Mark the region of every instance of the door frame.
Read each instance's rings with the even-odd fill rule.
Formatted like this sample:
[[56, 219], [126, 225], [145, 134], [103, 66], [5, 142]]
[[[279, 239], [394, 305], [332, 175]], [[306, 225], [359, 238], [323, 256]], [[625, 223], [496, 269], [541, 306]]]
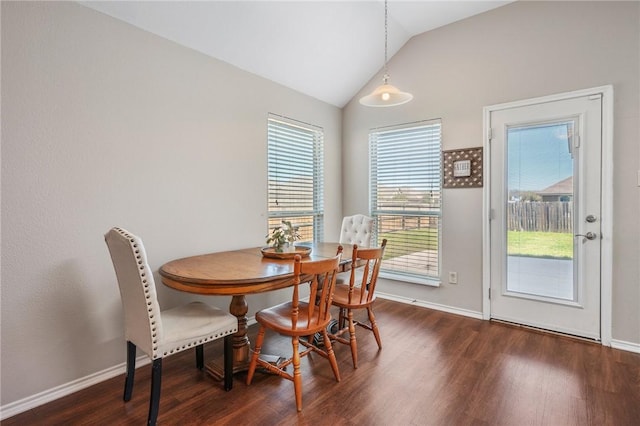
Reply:
[[483, 193], [483, 282], [482, 313], [483, 319], [487, 320], [491, 319], [490, 286], [491, 280], [490, 199], [491, 189], [490, 185], [491, 151], [490, 141], [491, 137], [491, 113], [496, 111], [537, 104], [565, 100], [578, 97], [597, 95], [602, 95], [602, 148], [601, 167], [602, 179], [601, 204], [602, 208], [601, 219], [601, 267], [600, 278], [601, 286], [600, 309], [601, 345], [611, 346], [612, 332], [612, 258], [613, 236], [612, 232], [613, 204], [613, 85], [602, 86], [540, 97], [492, 105], [483, 108], [483, 160], [484, 164]]

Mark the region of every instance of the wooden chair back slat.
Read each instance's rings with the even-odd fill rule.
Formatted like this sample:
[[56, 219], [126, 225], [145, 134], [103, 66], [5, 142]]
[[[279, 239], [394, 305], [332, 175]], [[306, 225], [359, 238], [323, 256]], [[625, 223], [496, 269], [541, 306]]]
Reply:
[[[349, 304], [363, 304], [371, 302], [375, 293], [375, 289], [387, 241], [385, 238], [380, 247], [374, 248], [359, 248], [354, 245], [352, 260], [352, 265], [349, 286]], [[362, 272], [361, 277], [356, 271], [359, 264]]]
[[297, 323], [299, 316], [299, 285], [309, 283], [310, 288], [309, 295], [309, 301], [315, 301], [315, 303], [308, 303], [306, 315], [309, 321], [307, 325], [321, 323], [329, 320], [330, 316], [330, 309], [337, 275], [343, 248], [339, 246], [335, 257], [328, 259], [310, 262], [305, 262], [300, 255], [296, 255], [294, 259], [294, 286], [292, 302], [292, 329], [297, 329]]
[[[355, 326], [357, 325], [372, 331], [374, 335], [379, 348], [383, 348], [373, 309], [375, 298], [375, 289], [387, 241], [385, 238], [379, 248], [359, 248], [354, 244], [349, 284], [339, 284], [335, 289], [335, 296], [332, 303], [339, 308], [338, 331], [329, 335], [330, 339], [350, 346], [354, 368], [357, 368], [357, 342], [355, 332]], [[354, 319], [353, 310], [366, 309], [369, 322], [368, 324]], [[348, 340], [343, 336], [348, 333]]]
[[[262, 310], [256, 313], [256, 320], [260, 325], [247, 375], [246, 383], [251, 384], [257, 364], [268, 371], [293, 382], [297, 410], [302, 411], [302, 383], [300, 363], [300, 359], [311, 352], [315, 352], [329, 361], [336, 380], [340, 382], [340, 374], [336, 358], [328, 335], [327, 328], [331, 319], [330, 310], [343, 248], [339, 245], [336, 257], [314, 261], [304, 261], [299, 254], [294, 257], [294, 278], [292, 302], [282, 303], [273, 307]], [[274, 365], [260, 358], [260, 354], [266, 330], [270, 329], [282, 335], [289, 335], [292, 339], [292, 353], [291, 357]], [[310, 297], [308, 303], [301, 303], [299, 299], [299, 286], [306, 283], [310, 284]], [[324, 349], [318, 347], [313, 338], [316, 333], [322, 334]], [[285, 367], [293, 363], [293, 374], [288, 373]], [[305, 350], [299, 352], [299, 345], [305, 346]], [[292, 322], [288, 328], [288, 320]]]

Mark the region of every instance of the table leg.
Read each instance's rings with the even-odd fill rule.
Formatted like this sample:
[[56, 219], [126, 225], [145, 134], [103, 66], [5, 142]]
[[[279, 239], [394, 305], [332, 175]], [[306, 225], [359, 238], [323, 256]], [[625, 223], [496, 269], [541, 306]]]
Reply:
[[[238, 323], [238, 330], [233, 337], [233, 372], [235, 373], [247, 371], [250, 360], [249, 355], [250, 343], [247, 334], [247, 319], [246, 315], [248, 311], [248, 305], [244, 295], [233, 296], [230, 305], [229, 310], [232, 315], [236, 316]], [[222, 365], [213, 362], [206, 365], [206, 371], [218, 380], [224, 379], [224, 370]]]

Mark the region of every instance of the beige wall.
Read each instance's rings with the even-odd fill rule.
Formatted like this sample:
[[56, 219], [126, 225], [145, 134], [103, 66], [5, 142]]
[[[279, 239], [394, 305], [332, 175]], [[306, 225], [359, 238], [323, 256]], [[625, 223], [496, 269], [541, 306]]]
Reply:
[[[442, 117], [444, 149], [482, 146], [482, 106], [613, 83], [615, 94], [615, 181], [613, 338], [640, 344], [639, 226], [640, 204], [636, 175], [639, 165], [639, 3], [519, 2], [411, 39], [389, 64], [393, 83], [417, 95], [412, 103], [395, 109], [373, 110], [358, 106], [357, 98], [342, 111], [302, 95], [73, 3], [2, 2], [2, 139], [1, 402], [3, 406], [108, 369], [124, 361], [120, 300], [102, 234], [116, 224], [142, 235], [154, 270], [171, 258], [262, 243], [266, 225], [266, 116], [271, 111], [325, 127], [326, 239], [337, 238], [342, 215], [368, 211], [367, 133], [371, 127]], [[445, 190], [444, 197], [443, 271], [458, 271], [460, 284], [432, 288], [386, 281], [381, 291], [475, 312], [481, 311], [482, 245], [482, 190]], [[249, 297], [250, 314], [287, 296], [280, 293]], [[161, 303], [167, 307], [187, 297], [159, 286]], [[227, 306], [228, 298], [208, 298], [222, 308]], [[380, 82], [378, 78], [363, 89], [362, 95]]]
[[[367, 135], [370, 128], [434, 118], [442, 118], [444, 150], [483, 146], [483, 106], [611, 84], [615, 90], [614, 133], [614, 168], [613, 339], [640, 344], [640, 227], [640, 199], [637, 177], [639, 167], [640, 115], [640, 2], [527, 2], [519, 1], [494, 10], [412, 38], [390, 62], [391, 83], [414, 94], [415, 98], [410, 104], [390, 109], [368, 109], [358, 105], [358, 99], [379, 83], [379, 78], [372, 80], [343, 110], [343, 210], [346, 215], [369, 210], [368, 195]], [[379, 288], [384, 292], [477, 313], [482, 312], [482, 189], [446, 189], [443, 195], [442, 272], [457, 271], [459, 284], [451, 285], [445, 282], [438, 288], [388, 281], [383, 281]]]
[[[111, 226], [122, 226], [143, 237], [153, 270], [170, 259], [194, 254], [263, 244], [266, 231], [266, 127], [268, 111], [319, 125], [325, 129], [325, 197], [327, 238], [336, 239], [341, 221], [340, 172], [341, 110], [243, 71], [74, 3], [2, 2], [2, 359], [2, 406], [122, 363], [125, 355], [119, 294], [103, 235]], [[250, 313], [290, 297], [288, 292], [249, 297]], [[159, 285], [162, 306], [168, 307], [187, 297]], [[210, 302], [227, 309], [229, 298], [208, 298]]]

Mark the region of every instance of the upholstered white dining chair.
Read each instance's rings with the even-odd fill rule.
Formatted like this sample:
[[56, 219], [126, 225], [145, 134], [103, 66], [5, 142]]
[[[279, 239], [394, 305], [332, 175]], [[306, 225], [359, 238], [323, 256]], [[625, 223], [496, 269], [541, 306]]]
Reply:
[[[369, 248], [372, 244], [374, 219], [368, 216], [360, 214], [349, 216], [345, 216], [343, 219], [340, 236], [339, 244], [354, 244], [361, 248]], [[339, 273], [336, 279], [338, 284], [344, 284], [349, 282], [350, 278], [350, 272], [345, 272]]]
[[237, 317], [202, 302], [195, 302], [162, 311], [159, 306], [153, 274], [148, 264], [145, 249], [140, 238], [121, 228], [113, 228], [105, 234], [105, 240], [109, 250], [119, 286], [124, 315], [125, 338], [127, 342], [127, 367], [123, 400], [129, 401], [132, 395], [135, 369], [136, 347], [152, 359], [151, 393], [148, 420], [148, 425], [155, 425], [158, 416], [161, 384], [162, 358], [192, 348], [196, 349], [196, 367], [202, 369], [204, 365], [203, 344], [224, 337], [224, 389], [231, 390], [233, 382], [232, 349], [231, 337], [237, 330]]
[[366, 248], [371, 247], [373, 232], [374, 219], [370, 217], [360, 214], [343, 217], [339, 243], [342, 244], [355, 244], [362, 248]]

